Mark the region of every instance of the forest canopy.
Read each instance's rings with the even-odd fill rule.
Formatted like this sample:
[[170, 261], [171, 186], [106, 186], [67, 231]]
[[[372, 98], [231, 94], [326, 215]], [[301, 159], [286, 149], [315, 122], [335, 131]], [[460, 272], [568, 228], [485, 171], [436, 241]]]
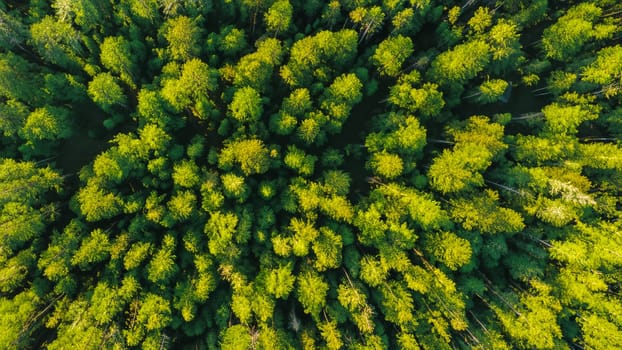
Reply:
[[622, 3], [614, 0], [567, 1], [553, 0], [461, 1], [441, 0], [46, 0], [6, 1], [0, 2], [0, 349], [498, 349], [622, 349]]

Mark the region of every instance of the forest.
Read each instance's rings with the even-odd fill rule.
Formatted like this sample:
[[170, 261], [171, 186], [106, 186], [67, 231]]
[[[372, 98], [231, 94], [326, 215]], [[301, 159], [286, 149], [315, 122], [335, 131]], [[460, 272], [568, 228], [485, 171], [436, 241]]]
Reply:
[[622, 349], [622, 2], [613, 0], [0, 0], [0, 349], [330, 349]]

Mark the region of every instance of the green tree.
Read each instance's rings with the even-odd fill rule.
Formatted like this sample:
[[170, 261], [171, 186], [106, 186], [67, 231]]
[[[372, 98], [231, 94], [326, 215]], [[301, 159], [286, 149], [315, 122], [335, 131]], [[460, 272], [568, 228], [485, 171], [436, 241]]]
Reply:
[[397, 76], [400, 72], [402, 65], [414, 51], [412, 40], [408, 37], [397, 35], [397, 36], [386, 39], [379, 44], [371, 58], [372, 62], [379, 68], [380, 73], [389, 76]]
[[500, 79], [495, 79], [491, 80], [488, 80], [482, 83], [476, 90], [476, 92], [465, 97], [470, 98], [475, 98], [476, 101], [481, 104], [492, 103], [502, 100], [509, 86], [508, 82], [504, 80]]
[[27, 28], [20, 20], [15, 18], [2, 10], [0, 13], [1, 22], [0, 27], [0, 45], [4, 50], [9, 51], [16, 47], [22, 50], [27, 50], [24, 45], [26, 40], [28, 37], [28, 32]]
[[548, 57], [563, 61], [571, 59], [574, 55], [578, 53], [587, 42], [594, 39], [599, 39], [612, 35], [615, 29], [605, 27], [605, 32], [597, 34], [594, 22], [601, 16], [602, 11], [599, 7], [592, 3], [583, 3], [572, 7], [552, 25], [545, 30], [542, 38], [542, 42], [545, 52]]
[[309, 176], [313, 174], [315, 167], [315, 162], [317, 161], [317, 157], [311, 155], [307, 155], [304, 151], [294, 146], [288, 146], [288, 148], [284, 158], [284, 162], [287, 167], [296, 171], [303, 176]]
[[175, 193], [167, 204], [170, 214], [174, 220], [181, 221], [186, 220], [192, 217], [196, 203], [196, 197], [194, 193], [190, 191], [180, 191], [182, 192]]
[[431, 186], [435, 189], [445, 193], [455, 192], [484, 184], [484, 179], [481, 173], [491, 165], [494, 158], [508, 147], [502, 140], [504, 133], [504, 127], [497, 123], [490, 123], [487, 117], [479, 116], [473, 116], [461, 127], [448, 129], [449, 133], [457, 142], [452, 150], [445, 149], [442, 154], [435, 158], [428, 172]]
[[[330, 269], [337, 269], [341, 264], [343, 242], [341, 236], [328, 227], [321, 227], [319, 237], [312, 243], [312, 249], [316, 257], [314, 264], [315, 269], [321, 272]], [[330, 199], [322, 209], [328, 215], [335, 220], [350, 222], [354, 214], [350, 204], [342, 197], [335, 196]]]
[[162, 35], [168, 44], [167, 50], [172, 59], [181, 61], [185, 61], [198, 56], [201, 52], [199, 42], [201, 38], [201, 31], [196, 22], [187, 16], [178, 16], [167, 20], [161, 29]]
[[268, 31], [275, 33], [275, 36], [288, 30], [291, 24], [293, 8], [289, 0], [277, 0], [272, 4], [268, 10], [264, 15], [264, 20], [266, 24]]
[[229, 109], [232, 117], [239, 122], [244, 123], [250, 123], [257, 122], [260, 118], [263, 112], [263, 106], [261, 97], [258, 91], [257, 91], [251, 87], [244, 87], [235, 91], [233, 99], [229, 105]]
[[385, 152], [381, 152], [372, 154], [370, 162], [370, 166], [375, 174], [385, 179], [392, 179], [401, 175], [403, 171], [404, 167], [403, 161], [398, 155]]
[[345, 74], [338, 76], [326, 90], [323, 99], [323, 103], [342, 103], [351, 106], [357, 103], [362, 99], [362, 95], [361, 91], [362, 87], [362, 83], [358, 77], [354, 74], [350, 73], [351, 74]]
[[112, 11], [111, 4], [104, 1], [96, 0], [80, 0], [72, 3], [72, 9], [75, 16], [74, 21], [82, 30], [82, 32], [87, 33], [100, 31], [101, 32], [105, 32], [108, 26], [107, 20], [111, 20]]
[[[267, 38], [256, 43], [257, 50], [242, 57], [234, 67], [231, 67], [229, 75], [222, 73], [238, 87], [250, 86], [257, 91], [263, 93], [267, 91], [272, 74], [275, 67], [280, 64], [284, 52], [282, 43], [278, 40], [274, 38]], [[225, 70], [227, 66], [222, 69]]]
[[291, 49], [289, 62], [281, 68], [280, 75], [287, 84], [291, 87], [302, 87], [310, 85], [310, 82], [315, 78], [325, 82], [329, 81], [334, 77], [326, 75], [324, 71], [318, 68], [329, 65], [338, 69], [342, 69], [354, 59], [356, 55], [357, 45], [357, 35], [355, 31], [351, 30], [342, 30], [337, 32], [322, 31], [313, 36], [308, 36], [295, 42]]
[[0, 114], [3, 116], [0, 120], [0, 130], [5, 138], [15, 138], [23, 126], [30, 113], [26, 105], [18, 101], [10, 99], [0, 105]]
[[146, 267], [146, 276], [149, 281], [156, 283], [163, 283], [169, 280], [177, 273], [178, 269], [175, 259], [176, 259], [175, 250], [176, 245], [175, 238], [169, 234], [163, 237], [161, 247], [155, 251]]
[[87, 269], [90, 265], [102, 262], [109, 258], [110, 250], [111, 246], [108, 234], [98, 228], [89, 233], [91, 234], [83, 240], [79, 248], [75, 253], [72, 259], [72, 264], [80, 266], [83, 269]]
[[415, 13], [413, 9], [409, 7], [403, 9], [395, 14], [391, 20], [391, 23], [394, 29], [393, 29], [392, 33], [407, 34], [412, 33], [419, 25], [420, 27], [420, 22], [415, 19]]
[[129, 248], [124, 257], [123, 262], [124, 268], [129, 271], [138, 267], [150, 255], [150, 251], [152, 251], [152, 244], [148, 242], [137, 242]]
[[287, 297], [293, 289], [296, 277], [292, 275], [292, 264], [286, 264], [273, 269], [269, 269], [266, 273], [265, 280], [265, 285], [266, 291], [272, 295], [277, 298], [286, 299]]
[[120, 75], [122, 80], [129, 84], [134, 84], [136, 81], [136, 67], [132, 57], [132, 52], [130, 43], [123, 36], [119, 36], [115, 37], [106, 37], [100, 46], [100, 58], [102, 65], [112, 72]]
[[523, 54], [521, 50], [520, 37], [518, 26], [511, 21], [500, 19], [490, 30], [486, 35], [489, 41], [492, 61], [490, 64], [490, 70], [495, 74], [501, 74], [506, 73], [515, 68], [522, 63], [523, 58]]
[[142, 19], [148, 20], [152, 22], [156, 22], [160, 17], [159, 8], [160, 4], [158, 0], [129, 0], [127, 2], [129, 7], [129, 11], [135, 16]]
[[227, 197], [240, 199], [240, 201], [244, 201], [249, 195], [249, 190], [248, 185], [244, 182], [244, 177], [236, 175], [232, 173], [228, 173], [221, 176], [222, 185], [223, 187], [224, 193]]
[[452, 151], [444, 150], [441, 155], [435, 158], [428, 172], [431, 186], [435, 189], [443, 193], [450, 193], [460, 191], [475, 186], [480, 186], [484, 184], [484, 179], [480, 172], [486, 169], [492, 164], [491, 159], [492, 157], [489, 151], [474, 144], [468, 144]]
[[231, 57], [245, 50], [248, 45], [245, 33], [243, 29], [236, 28], [232, 26], [227, 26], [222, 29], [220, 37], [218, 41], [219, 43], [218, 48], [226, 55]]
[[241, 325], [234, 325], [225, 329], [221, 334], [221, 341], [220, 346], [224, 349], [230, 350], [239, 349], [244, 349], [251, 348], [252, 344], [252, 340], [251, 335], [249, 331], [245, 326]]
[[70, 137], [72, 133], [72, 129], [69, 117], [69, 113], [66, 109], [50, 106], [44, 106], [46, 107], [36, 109], [28, 116], [24, 124], [21, 134], [25, 139], [35, 143], [39, 141], [49, 140], [53, 141]]
[[292, 239], [292, 250], [294, 255], [299, 256], [304, 256], [308, 255], [310, 246], [313, 241], [319, 236], [319, 232], [314, 226], [313, 222], [309, 221], [305, 221], [295, 218], [291, 218], [288, 228], [293, 234]]
[[388, 100], [392, 104], [398, 107], [403, 108], [411, 113], [416, 113], [426, 117], [432, 117], [438, 115], [445, 105], [442, 92], [438, 91], [439, 85], [432, 83], [425, 83], [419, 88], [415, 88], [413, 85], [419, 82], [419, 74], [416, 70], [406, 75], [401, 76], [397, 84], [391, 87]]
[[327, 348], [331, 350], [334, 350], [342, 348], [343, 344], [340, 333], [337, 328], [337, 323], [333, 321], [331, 322], [323, 322], [318, 324], [318, 328], [323, 339], [325, 340]]
[[[235, 254], [236, 249], [233, 243], [241, 238], [238, 234], [236, 237], [236, 228], [239, 222], [238, 218], [235, 214], [228, 212], [217, 212], [211, 213], [206, 225], [205, 226], [204, 231], [208, 238], [208, 244], [209, 252], [217, 257], [227, 256], [231, 254]], [[225, 186], [225, 181], [223, 181], [223, 186]]]
[[350, 19], [356, 24], [360, 25], [360, 30], [361, 40], [364, 40], [370, 37], [378, 31], [379, 31], [382, 26], [385, 16], [384, 12], [383, 12], [381, 7], [377, 6], [373, 6], [369, 8], [365, 7], [358, 7], [351, 11], [349, 14]]
[[431, 255], [450, 269], [455, 270], [467, 264], [471, 261], [472, 253], [472, 249], [468, 240], [460, 237], [453, 233], [444, 231], [429, 238], [429, 243], [427, 244], [429, 247]]
[[499, 195], [495, 192], [491, 190], [486, 190], [483, 194], [466, 199], [457, 199], [451, 201], [452, 206], [451, 215], [455, 222], [460, 223], [465, 230], [476, 230], [482, 233], [494, 234], [499, 233], [503, 233], [510, 234], [519, 232], [525, 227], [522, 216], [512, 209], [500, 207], [498, 203], [499, 199]]
[[492, 16], [488, 8], [484, 7], [479, 7], [468, 21], [467, 23], [470, 29], [474, 32], [479, 34], [483, 33], [486, 29], [492, 25]]
[[42, 301], [33, 290], [28, 290], [18, 294], [11, 298], [4, 297], [0, 297], [0, 324], [5, 330], [0, 337], [0, 347], [7, 349], [13, 347], [26, 348], [32, 343], [31, 336], [37, 328], [35, 327], [37, 321], [34, 317]]
[[540, 281], [535, 280], [530, 283], [531, 287], [529, 291], [525, 291], [521, 296], [521, 306], [519, 310], [514, 309], [506, 310], [501, 307], [497, 307], [493, 306], [493, 310], [508, 334], [515, 341], [517, 346], [521, 348], [528, 348], [535, 347], [543, 349], [552, 349], [560, 345], [561, 335], [562, 337], [561, 329], [557, 322], [557, 315], [561, 310], [561, 306], [558, 300], [554, 297], [550, 295], [551, 287]]
[[33, 65], [21, 57], [10, 52], [8, 53], [0, 53], [0, 96], [14, 100], [18, 100], [28, 104], [36, 104], [41, 98], [36, 92], [40, 89], [43, 83], [40, 76]]
[[123, 90], [114, 77], [108, 73], [101, 73], [96, 76], [93, 79], [88, 85], [88, 93], [92, 100], [96, 103], [103, 109], [107, 111], [111, 110], [113, 106], [119, 106], [126, 107], [127, 98]]
[[33, 162], [18, 161], [8, 158], [0, 158], [0, 204], [5, 205], [10, 202], [14, 202], [28, 204], [40, 204], [45, 197], [46, 192], [53, 189], [59, 192], [64, 178], [50, 167], [37, 167], [37, 163]]
[[447, 83], [455, 82], [462, 83], [467, 81], [477, 76], [477, 74], [484, 70], [490, 61], [491, 57], [491, 50], [489, 45], [485, 42], [481, 40], [475, 40], [455, 46], [453, 49], [444, 52], [437, 56], [432, 63], [429, 72], [430, 77], [436, 81]]
[[67, 69], [75, 70], [78, 66], [78, 58], [83, 52], [83, 48], [79, 33], [73, 28], [69, 22], [56, 21], [53, 17], [47, 16], [37, 22], [32, 24], [30, 28], [30, 40], [32, 45], [43, 60], [60, 66]]
[[173, 167], [172, 179], [175, 185], [182, 187], [189, 188], [195, 187], [199, 183], [200, 179], [200, 175], [198, 166], [192, 161], [184, 160]]
[[121, 213], [122, 199], [113, 193], [100, 188], [96, 182], [91, 182], [79, 190], [76, 196], [80, 212], [84, 216], [86, 220], [92, 222], [110, 218], [115, 216]]
[[234, 164], [238, 165], [245, 175], [266, 173], [270, 166], [270, 162], [269, 151], [262, 141], [258, 139], [247, 139], [227, 143], [220, 154], [218, 160], [219, 166], [223, 169], [230, 169]]
[[155, 124], [163, 128], [178, 126], [180, 122], [170, 116], [171, 113], [169, 112], [170, 106], [167, 108], [168, 105], [163, 97], [160, 93], [160, 91], [155, 91], [149, 88], [143, 88], [139, 90], [137, 97], [137, 105], [136, 109], [139, 116], [139, 123], [141, 127], [148, 123]]
[[542, 110], [545, 120], [545, 131], [555, 134], [575, 134], [579, 125], [583, 122], [589, 120], [597, 119], [598, 117], [597, 111], [592, 110], [577, 105], [564, 106], [557, 103], [553, 103], [544, 107]]
[[615, 46], [607, 47], [600, 50], [597, 54], [596, 60], [583, 69], [582, 80], [601, 85], [606, 97], [611, 98], [617, 95], [619, 95], [622, 90], [622, 64], [620, 63], [622, 60], [622, 46], [617, 45]]
[[197, 118], [206, 119], [210, 116], [213, 103], [210, 98], [217, 88], [218, 73], [198, 58], [193, 58], [184, 63], [181, 70], [181, 74], [178, 78], [164, 79], [161, 92], [161, 96], [173, 107], [179, 111], [189, 108]]
[[[8, 250], [18, 248], [24, 241], [20, 241], [14, 238], [32, 238], [27, 236], [29, 232], [21, 233], [16, 234], [12, 232], [7, 232], [11, 237], [6, 238], [2, 245], [5, 252], [0, 258], [0, 277], [2, 277], [0, 284], [0, 291], [7, 295], [18, 291], [24, 288], [27, 282], [29, 272], [33, 270], [35, 257], [32, 249], [23, 250], [15, 254]], [[38, 231], [42, 231], [41, 223], [39, 223]], [[18, 230], [24, 228], [17, 226]], [[37, 225], [36, 222], [30, 225]], [[16, 237], [18, 234], [23, 237]], [[36, 213], [26, 213], [31, 215]], [[23, 217], [18, 219], [24, 220]], [[13, 223], [8, 222], [9, 225]], [[34, 218], [33, 221], [38, 219]], [[13, 214], [20, 215], [18, 213]]]
[[135, 346], [141, 343], [149, 333], [158, 334], [158, 341], [160, 333], [172, 320], [172, 311], [168, 300], [156, 294], [145, 292], [139, 297], [137, 303], [130, 307], [134, 309], [135, 315], [135, 322], [129, 325], [128, 329], [123, 332], [128, 345]]
[[315, 320], [319, 320], [320, 311], [323, 309], [326, 304], [326, 298], [329, 286], [320, 275], [311, 270], [303, 273], [297, 277], [297, 286], [296, 290], [297, 298], [304, 308], [304, 312], [312, 316]]

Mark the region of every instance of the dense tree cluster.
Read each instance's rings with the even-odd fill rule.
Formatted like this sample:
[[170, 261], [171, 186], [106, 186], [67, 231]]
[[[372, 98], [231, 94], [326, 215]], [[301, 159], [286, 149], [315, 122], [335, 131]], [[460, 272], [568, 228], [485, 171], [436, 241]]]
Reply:
[[622, 4], [614, 0], [570, 1], [332, 0], [328, 1], [260, 0], [31, 0], [0, 3], [0, 349], [250, 349], [387, 349], [622, 349], [622, 106]]

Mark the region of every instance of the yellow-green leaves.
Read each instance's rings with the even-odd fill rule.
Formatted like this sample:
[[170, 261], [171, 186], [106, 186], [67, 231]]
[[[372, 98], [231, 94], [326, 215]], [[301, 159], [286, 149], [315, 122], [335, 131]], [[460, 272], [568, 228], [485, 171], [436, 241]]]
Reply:
[[197, 56], [200, 52], [200, 46], [198, 43], [201, 35], [201, 31], [194, 20], [185, 16], [180, 16], [169, 19], [162, 28], [162, 33], [168, 44], [168, 51], [171, 57], [176, 60], [185, 61]]
[[251, 87], [244, 87], [234, 92], [233, 99], [229, 106], [231, 116], [237, 121], [241, 123], [248, 123], [257, 122], [260, 118], [263, 112], [263, 108], [260, 94]]
[[105, 110], [111, 110], [112, 107], [117, 106], [125, 106], [127, 99], [123, 90], [114, 77], [108, 73], [101, 73], [95, 76], [88, 86], [88, 93], [92, 100]]
[[409, 37], [405, 37], [401, 35], [388, 38], [381, 42], [376, 49], [371, 59], [373, 63], [377, 66], [380, 73], [389, 76], [397, 76], [400, 71], [403, 64], [414, 51], [412, 41]]
[[270, 166], [270, 162], [269, 151], [262, 141], [258, 139], [248, 139], [231, 142], [227, 144], [219, 156], [219, 167], [225, 169], [229, 169], [236, 164], [245, 175], [258, 174], [266, 173]]

